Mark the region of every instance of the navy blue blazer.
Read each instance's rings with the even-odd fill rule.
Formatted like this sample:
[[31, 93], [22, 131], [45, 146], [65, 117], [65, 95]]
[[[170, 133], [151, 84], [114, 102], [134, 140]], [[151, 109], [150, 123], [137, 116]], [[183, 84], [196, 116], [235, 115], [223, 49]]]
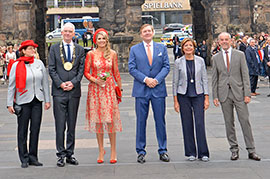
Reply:
[[245, 52], [246, 60], [247, 60], [247, 64], [249, 72], [249, 75], [259, 75], [259, 66], [258, 61], [256, 55], [256, 50], [254, 49], [250, 46], [248, 46]]
[[[143, 42], [138, 44], [131, 47], [128, 65], [129, 69], [129, 73], [134, 77], [134, 82], [132, 94], [133, 97], [147, 97], [152, 95], [155, 97], [166, 97], [167, 95], [165, 80], [165, 78], [168, 74], [170, 70], [169, 58], [168, 56], [167, 49], [164, 45], [153, 42], [153, 58], [152, 65], [150, 66]], [[149, 88], [144, 82], [145, 77], [155, 78], [158, 82], [158, 85], [154, 88]]]

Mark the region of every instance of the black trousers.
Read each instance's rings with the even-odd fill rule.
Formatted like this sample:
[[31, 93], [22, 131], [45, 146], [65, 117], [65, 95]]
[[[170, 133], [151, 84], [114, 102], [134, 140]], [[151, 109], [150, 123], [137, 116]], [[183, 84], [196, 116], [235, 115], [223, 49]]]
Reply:
[[[73, 155], [74, 154], [75, 142], [75, 131], [77, 116], [80, 98], [58, 97], [53, 97], [53, 108], [55, 121], [56, 139], [56, 144], [57, 154], [56, 152], [57, 157], [69, 157]], [[66, 125], [67, 127], [66, 148], [64, 144], [65, 138], [65, 137]]]
[[[21, 105], [22, 107], [21, 116], [17, 117], [17, 121], [18, 125], [17, 134], [18, 149], [19, 157], [22, 163], [33, 162], [38, 161], [38, 156], [37, 158], [38, 150], [38, 144], [40, 128], [42, 117], [42, 102], [41, 102], [36, 98], [35, 98], [29, 103]], [[29, 151], [28, 153], [27, 145], [27, 141], [28, 131], [29, 121], [30, 123], [30, 130], [29, 147]]]
[[250, 81], [251, 89], [251, 93], [255, 93], [256, 91], [258, 79], [258, 75], [250, 75]]
[[[182, 123], [182, 127], [184, 140], [185, 156], [198, 156], [198, 158], [203, 158], [201, 157], [205, 156], [209, 157], [209, 152], [206, 137], [205, 128], [204, 107], [204, 99], [205, 99], [204, 95], [199, 95], [196, 97], [186, 97], [188, 96], [178, 94], [177, 96], [180, 107], [180, 114]], [[196, 141], [194, 135], [194, 134], [194, 130], [196, 133]], [[197, 148], [196, 150], [196, 146], [195, 142], [197, 142]], [[194, 123], [195, 121], [195, 125], [194, 127]]]

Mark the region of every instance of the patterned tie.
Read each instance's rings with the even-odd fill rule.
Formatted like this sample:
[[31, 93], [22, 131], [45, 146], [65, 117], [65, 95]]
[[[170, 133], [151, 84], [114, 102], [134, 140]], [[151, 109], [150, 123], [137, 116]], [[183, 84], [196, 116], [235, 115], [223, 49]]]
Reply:
[[68, 49], [67, 47], [68, 51], [68, 56], [67, 61], [69, 62], [73, 61], [71, 59], [71, 55], [70, 44], [67, 44]]
[[147, 46], [147, 54], [150, 66], [151, 64], [152, 66], [152, 57], [151, 48], [150, 50], [151, 45], [149, 44], [145, 45]]
[[229, 72], [230, 66], [229, 56], [228, 53], [230, 52], [226, 51], [225, 50], [226, 55], [227, 69], [228, 73]]

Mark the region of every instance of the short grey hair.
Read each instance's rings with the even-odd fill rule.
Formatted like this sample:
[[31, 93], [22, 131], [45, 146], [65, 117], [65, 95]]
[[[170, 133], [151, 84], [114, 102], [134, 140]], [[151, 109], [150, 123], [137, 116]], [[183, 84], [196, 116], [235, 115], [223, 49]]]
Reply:
[[64, 24], [61, 29], [61, 33], [63, 31], [65, 27], [71, 27], [75, 33], [75, 28], [74, 24], [73, 24], [69, 22], [68, 22]]
[[231, 35], [227, 32], [222, 32], [218, 35], [218, 38], [219, 40], [221, 35], [227, 35], [231, 40]]

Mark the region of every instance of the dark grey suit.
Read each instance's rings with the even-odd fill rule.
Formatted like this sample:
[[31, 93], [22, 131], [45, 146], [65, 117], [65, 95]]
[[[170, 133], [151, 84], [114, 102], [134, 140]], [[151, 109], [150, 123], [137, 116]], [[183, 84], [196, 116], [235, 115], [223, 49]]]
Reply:
[[234, 115], [233, 108], [235, 107], [237, 114], [243, 133], [246, 146], [249, 153], [255, 152], [254, 141], [251, 128], [249, 121], [249, 116], [248, 107], [244, 100], [244, 96], [250, 96], [250, 86], [249, 75], [245, 57], [244, 53], [238, 50], [232, 49], [230, 65], [229, 73], [224, 61], [222, 51], [212, 57], [213, 64], [212, 71], [213, 71], [212, 78], [212, 87], [213, 99], [218, 99], [221, 103], [221, 105], [224, 117], [227, 137], [229, 143], [231, 148], [230, 148], [232, 152], [237, 152], [239, 149], [235, 131], [234, 119]]
[[[84, 62], [85, 56], [83, 47], [79, 45], [75, 44], [75, 53], [76, 57], [74, 62], [73, 67], [70, 71], [66, 71], [63, 66], [62, 61], [60, 57], [60, 45], [61, 44], [57, 43], [50, 48], [49, 65], [49, 73], [52, 80], [52, 85], [53, 107], [55, 120], [56, 132], [56, 139], [57, 157], [69, 157], [74, 154], [75, 138], [75, 130], [77, 115], [81, 93], [81, 86], [80, 82], [83, 76], [84, 66]], [[62, 83], [67, 81], [71, 81], [74, 87], [71, 91], [64, 91], [60, 86]], [[65, 138], [65, 134], [66, 126], [67, 124], [67, 130], [66, 149], [64, 144]], [[66, 60], [65, 52], [63, 46], [63, 51], [64, 59]]]

